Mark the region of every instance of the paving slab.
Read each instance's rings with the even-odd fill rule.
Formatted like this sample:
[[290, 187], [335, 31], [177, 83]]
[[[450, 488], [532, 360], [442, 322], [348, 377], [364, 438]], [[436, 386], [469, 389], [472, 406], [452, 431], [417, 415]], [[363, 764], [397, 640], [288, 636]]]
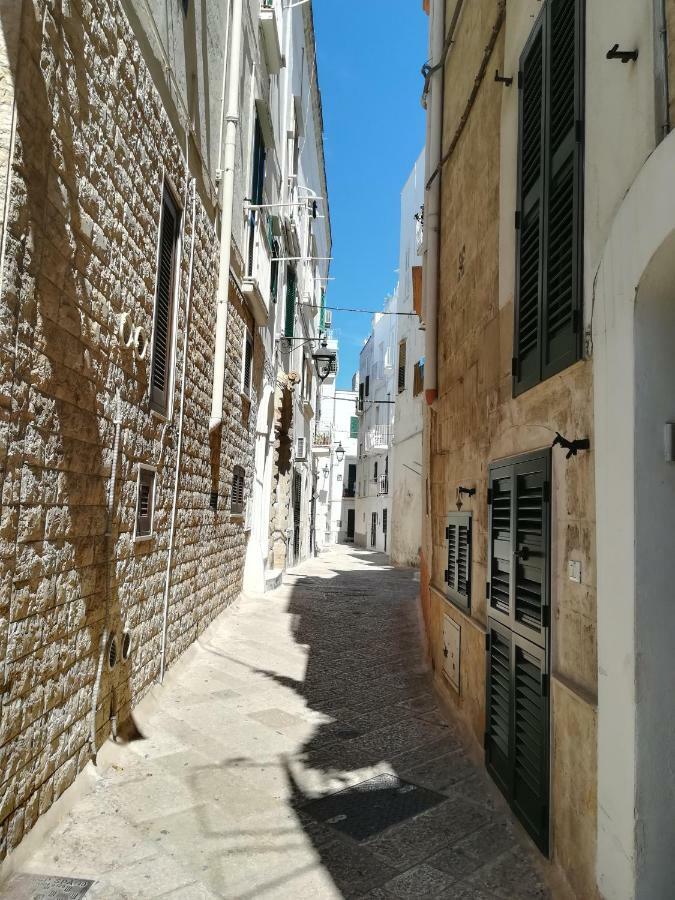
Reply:
[[214, 900], [293, 900], [347, 898], [367, 900], [509, 900], [544, 900], [553, 896], [546, 885], [538, 857], [468, 746], [459, 723], [449, 721], [436, 703], [422, 655], [418, 613], [419, 573], [392, 567], [384, 555], [340, 547], [289, 572], [280, 588], [266, 596], [242, 597], [210, 626], [187, 657], [170, 670], [165, 684], [153, 692], [153, 705], [136, 712], [141, 739], [116, 748], [116, 762], [33, 854], [18, 877], [0, 887], [0, 897], [23, 900], [29, 875], [75, 878], [86, 900]]

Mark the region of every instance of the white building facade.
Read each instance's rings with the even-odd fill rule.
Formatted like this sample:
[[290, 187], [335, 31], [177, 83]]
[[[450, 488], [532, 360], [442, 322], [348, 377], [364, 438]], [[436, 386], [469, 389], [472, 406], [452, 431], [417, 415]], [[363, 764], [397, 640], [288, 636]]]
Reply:
[[422, 263], [421, 248], [422, 209], [424, 200], [424, 151], [415, 164], [401, 195], [401, 210], [399, 276], [396, 307], [396, 343], [395, 428], [393, 436], [393, 462], [390, 466], [389, 491], [391, 502], [390, 555], [394, 564], [415, 566], [419, 565], [419, 550], [421, 541], [420, 526], [422, 518], [422, 465], [424, 351], [425, 341], [418, 313], [421, 308]]

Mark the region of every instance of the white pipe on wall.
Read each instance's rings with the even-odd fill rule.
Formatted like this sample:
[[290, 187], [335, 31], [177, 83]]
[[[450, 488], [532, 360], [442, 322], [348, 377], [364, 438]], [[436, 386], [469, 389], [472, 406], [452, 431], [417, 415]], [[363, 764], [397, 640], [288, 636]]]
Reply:
[[231, 253], [236, 141], [239, 119], [239, 73], [241, 62], [242, 38], [242, 14], [243, 0], [233, 0], [231, 27], [231, 40], [228, 83], [228, 100], [225, 136], [225, 154], [222, 183], [222, 213], [220, 239], [219, 273], [217, 295], [216, 332], [212, 402], [209, 430], [213, 431], [221, 426], [223, 421], [223, 405], [226, 352], [229, 285]]

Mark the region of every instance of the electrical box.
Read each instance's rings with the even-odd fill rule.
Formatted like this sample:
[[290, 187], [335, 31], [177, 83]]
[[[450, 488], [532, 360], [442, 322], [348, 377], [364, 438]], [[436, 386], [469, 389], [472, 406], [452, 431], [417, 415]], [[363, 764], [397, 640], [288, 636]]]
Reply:
[[443, 619], [443, 672], [445, 676], [458, 693], [460, 690], [460, 657], [461, 633], [460, 626], [449, 616], [445, 615]]

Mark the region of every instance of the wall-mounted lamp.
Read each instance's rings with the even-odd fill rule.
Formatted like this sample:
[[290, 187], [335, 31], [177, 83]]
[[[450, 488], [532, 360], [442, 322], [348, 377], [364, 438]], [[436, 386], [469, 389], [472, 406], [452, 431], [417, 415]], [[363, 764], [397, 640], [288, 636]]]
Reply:
[[335, 351], [331, 351], [323, 350], [323, 351], [313, 354], [312, 357], [316, 364], [318, 376], [321, 382], [324, 382], [334, 369], [336, 358]]
[[325, 465], [322, 471], [325, 479], [326, 478], [327, 478], [329, 474], [329, 470], [330, 472], [328, 465]]
[[336, 458], [339, 464], [344, 460], [345, 454], [345, 450], [342, 445], [341, 441], [340, 441], [335, 451]]

